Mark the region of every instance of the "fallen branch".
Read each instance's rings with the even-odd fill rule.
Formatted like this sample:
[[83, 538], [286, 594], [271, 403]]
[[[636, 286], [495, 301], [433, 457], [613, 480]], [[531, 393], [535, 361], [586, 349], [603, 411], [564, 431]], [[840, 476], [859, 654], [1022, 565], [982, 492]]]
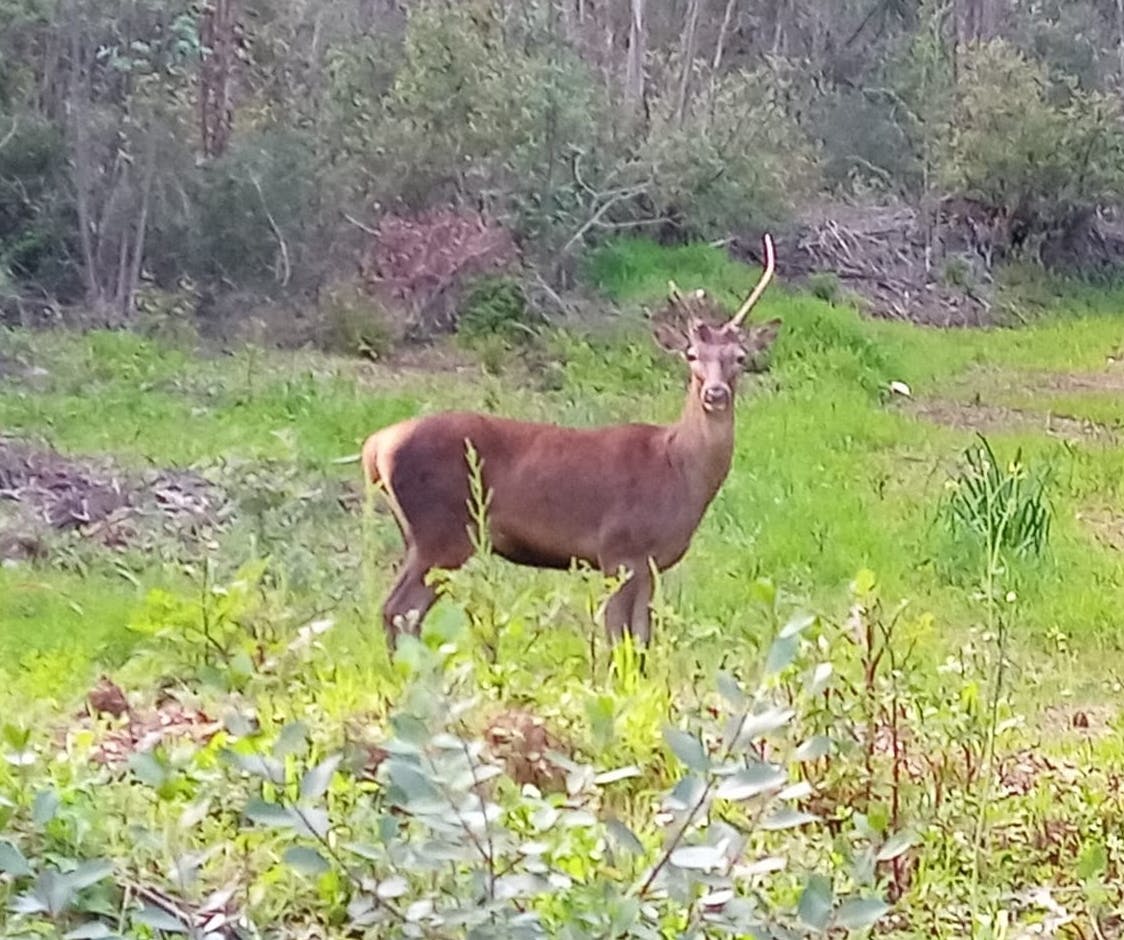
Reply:
[[279, 282], [282, 287], [287, 287], [290, 280], [292, 271], [287, 243], [267, 204], [259, 179], [251, 174], [250, 179], [257, 192], [264, 212], [271, 229], [278, 243], [282, 272]]
[[10, 129], [0, 141], [0, 150], [2, 150], [14, 137], [17, 131], [19, 123], [19, 115], [14, 115], [12, 119], [12, 125]]
[[341, 213], [343, 218], [349, 223], [371, 237], [379, 237], [378, 231], [371, 227], [344, 211]]

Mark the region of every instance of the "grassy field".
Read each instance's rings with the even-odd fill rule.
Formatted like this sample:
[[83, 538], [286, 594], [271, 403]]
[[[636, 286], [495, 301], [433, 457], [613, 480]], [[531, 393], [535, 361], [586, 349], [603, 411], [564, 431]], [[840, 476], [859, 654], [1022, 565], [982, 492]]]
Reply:
[[[1124, 445], [1124, 367], [1117, 295], [1084, 290], [1018, 330], [942, 331], [862, 319], [848, 307], [774, 289], [754, 316], [785, 320], [769, 374], [748, 382], [740, 396], [735, 464], [686, 558], [661, 584], [657, 642], [648, 676], [610, 680], [590, 612], [605, 592], [597, 579], [482, 562], [456, 580], [432, 619], [438, 635], [468, 621], [477, 637], [498, 635], [499, 658], [478, 674], [495, 703], [534, 709], [607, 762], [640, 764], [648, 786], [669, 779], [658, 726], [700, 707], [716, 669], [748, 670], [766, 654], [779, 618], [803, 606], [844, 625], [854, 602], [853, 582], [874, 583], [887, 608], [909, 599], [911, 681], [937, 688], [950, 661], [992, 641], [998, 615], [980, 597], [980, 550], [947, 529], [940, 509], [977, 429], [984, 430], [1002, 463], [1021, 456], [1030, 469], [1046, 473], [1054, 523], [1046, 553], [1005, 565], [1002, 622], [1013, 666], [1006, 679], [1013, 713], [1050, 732], [1075, 711], [1114, 723], [1124, 667], [1119, 620], [1124, 579]], [[757, 274], [706, 249], [665, 250], [627, 241], [600, 254], [589, 277], [624, 313], [603, 329], [547, 331], [530, 350], [512, 350], [498, 375], [483, 371], [470, 351], [451, 348], [380, 365], [318, 355], [249, 349], [201, 354], [121, 334], [0, 333], [0, 430], [77, 460], [110, 457], [123, 475], [192, 467], [213, 483], [229, 510], [222, 525], [193, 542], [161, 529], [109, 551], [78, 534], [50, 534], [46, 561], [0, 567], [0, 713], [53, 729], [104, 671], [142, 698], [171, 673], [195, 676], [210, 696], [252, 695], [278, 724], [311, 711], [330, 723], [386, 713], [410, 671], [387, 660], [377, 611], [399, 553], [398, 533], [384, 512], [365, 512], [357, 465], [332, 462], [355, 452], [366, 434], [399, 418], [454, 406], [571, 424], [674, 419], [680, 407], [682, 372], [644, 336], [639, 307], [658, 302], [668, 277], [685, 286], [702, 285], [733, 303]], [[333, 622], [288, 694], [255, 678], [269, 649], [282, 648], [303, 624]], [[198, 616], [223, 636], [218, 666], [201, 651]], [[239, 594], [237, 575], [260, 558], [268, 560], [253, 590]], [[1019, 880], [1009, 863], [996, 863], [993, 898]], [[1085, 736], [1047, 738], [1062, 753], [1090, 747]], [[892, 380], [909, 385], [910, 397], [890, 393]], [[604, 735], [604, 714], [615, 716], [616, 732]]]

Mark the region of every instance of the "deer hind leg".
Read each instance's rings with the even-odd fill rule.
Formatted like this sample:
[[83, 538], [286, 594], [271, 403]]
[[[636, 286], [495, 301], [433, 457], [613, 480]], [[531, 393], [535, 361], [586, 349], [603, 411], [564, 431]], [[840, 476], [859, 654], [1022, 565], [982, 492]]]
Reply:
[[[436, 591], [425, 581], [431, 566], [423, 562], [415, 549], [411, 548], [408, 552], [404, 563], [383, 607], [383, 619], [389, 645], [392, 650], [396, 648], [398, 636], [404, 629], [416, 636], [419, 632], [421, 624], [436, 598]], [[410, 613], [416, 616], [410, 624]]]

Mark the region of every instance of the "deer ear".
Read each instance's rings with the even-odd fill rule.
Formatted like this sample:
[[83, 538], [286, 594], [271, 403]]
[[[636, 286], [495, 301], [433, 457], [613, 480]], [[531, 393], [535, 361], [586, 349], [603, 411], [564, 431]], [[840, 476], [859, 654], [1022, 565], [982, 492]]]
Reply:
[[750, 353], [760, 353], [769, 349], [777, 338], [782, 322], [778, 317], [752, 329], [746, 345]]
[[682, 330], [668, 323], [662, 322], [656, 324], [653, 328], [653, 335], [657, 344], [666, 351], [674, 353], [683, 353], [689, 345], [689, 338]]

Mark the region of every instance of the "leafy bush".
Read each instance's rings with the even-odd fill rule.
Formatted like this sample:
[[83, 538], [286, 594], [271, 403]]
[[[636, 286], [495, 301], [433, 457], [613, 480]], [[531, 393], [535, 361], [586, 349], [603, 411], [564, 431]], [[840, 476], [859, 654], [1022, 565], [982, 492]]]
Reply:
[[70, 254], [74, 249], [73, 206], [62, 136], [58, 128], [45, 120], [30, 120], [24, 115], [16, 117], [0, 116], [0, 127], [12, 127], [11, 136], [0, 150], [0, 270], [8, 270], [18, 282], [36, 282], [64, 297], [69, 297], [77, 288], [76, 272], [70, 262]]
[[415, 209], [469, 194], [492, 197], [498, 187], [526, 210], [534, 203], [547, 212], [555, 173], [565, 169], [564, 149], [596, 139], [595, 119], [599, 113], [590, 79], [583, 65], [551, 44], [535, 30], [520, 29], [504, 6], [493, 2], [459, 3], [430, 0], [410, 6], [403, 63], [383, 104], [383, 112], [371, 142], [374, 158], [381, 169], [380, 194], [387, 199], [399, 199]]
[[523, 287], [517, 280], [507, 277], [486, 277], [476, 281], [467, 292], [458, 321], [458, 333], [469, 340], [490, 336], [499, 336], [509, 340], [526, 338], [531, 330], [528, 302]]
[[1118, 97], [1079, 89], [1068, 83], [1052, 87], [1044, 70], [1002, 42], [997, 42], [969, 47], [963, 56], [961, 77], [955, 97], [948, 139], [941, 156], [940, 172], [946, 184], [1022, 219], [1032, 230], [1041, 231], [1069, 223], [1097, 206], [1120, 198], [1124, 191], [1124, 110]]
[[769, 71], [735, 71], [717, 82], [709, 99], [698, 97], [680, 117], [674, 92], [667, 91], [654, 103], [650, 130], [641, 152], [641, 160], [653, 183], [651, 196], [661, 213], [679, 222], [689, 235], [712, 237], [774, 223], [784, 218], [801, 195], [809, 192], [817, 180], [817, 155], [814, 147], [780, 104], [785, 93]]
[[321, 321], [320, 344], [325, 349], [347, 355], [358, 356], [378, 360], [390, 353], [402, 331], [400, 326], [396, 329], [390, 316], [380, 303], [353, 285], [336, 285], [325, 291], [319, 312]]

